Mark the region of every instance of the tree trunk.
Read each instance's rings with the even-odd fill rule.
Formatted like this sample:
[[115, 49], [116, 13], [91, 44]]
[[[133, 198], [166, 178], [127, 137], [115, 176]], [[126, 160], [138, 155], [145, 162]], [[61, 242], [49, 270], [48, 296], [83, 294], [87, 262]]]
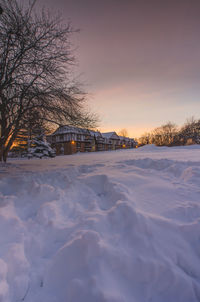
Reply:
[[4, 151], [6, 151], [3, 145], [2, 147], [1, 145], [0, 150], [0, 162], [4, 161], [5, 163], [7, 159], [7, 157], [6, 152]]
[[15, 132], [9, 140], [6, 146], [6, 147], [3, 148], [3, 161], [6, 162], [7, 160], [8, 153], [10, 150], [14, 141], [15, 140], [18, 133], [17, 129], [15, 129]]
[[3, 160], [5, 164], [7, 160], [8, 151], [6, 150], [4, 150], [3, 155]]
[[2, 155], [3, 151], [2, 153], [2, 148], [0, 148], [0, 162], [2, 162]]

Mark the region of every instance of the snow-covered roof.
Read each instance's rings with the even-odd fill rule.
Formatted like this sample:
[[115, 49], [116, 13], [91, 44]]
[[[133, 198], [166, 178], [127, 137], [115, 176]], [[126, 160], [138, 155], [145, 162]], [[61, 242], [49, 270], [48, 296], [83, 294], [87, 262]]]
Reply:
[[120, 140], [129, 141], [135, 142], [136, 141], [132, 138], [121, 136], [119, 136]]
[[73, 126], [69, 126], [68, 125], [64, 126], [60, 126], [53, 134], [53, 135], [62, 134], [70, 133], [81, 134], [90, 134], [88, 130], [86, 129]]
[[61, 126], [51, 135], [65, 134], [69, 133], [78, 134], [83, 134], [92, 136], [98, 138], [96, 137], [100, 137], [106, 139], [114, 139], [118, 140], [131, 141], [135, 142], [134, 139], [128, 138], [129, 137], [118, 136], [116, 132], [113, 131], [113, 132], [102, 133], [98, 131], [90, 130], [73, 126], [65, 125], [66, 126]]
[[119, 136], [115, 133], [117, 132], [108, 132], [106, 133], [102, 133], [102, 135], [104, 138], [111, 139], [119, 139]]
[[130, 138], [129, 137], [119, 136], [120, 140], [129, 141], [130, 141]]
[[102, 134], [98, 131], [88, 130], [91, 136], [98, 137], [102, 137]]

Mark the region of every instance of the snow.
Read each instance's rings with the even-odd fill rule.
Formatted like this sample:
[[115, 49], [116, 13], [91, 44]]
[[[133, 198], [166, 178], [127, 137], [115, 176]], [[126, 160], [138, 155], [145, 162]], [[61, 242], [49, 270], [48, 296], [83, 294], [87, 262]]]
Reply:
[[49, 302], [152, 302], [200, 302], [200, 185], [200, 146], [166, 148], [151, 145], [136, 149], [77, 154], [68, 156], [61, 156], [51, 159], [10, 159], [8, 164], [0, 164], [0, 301], [5, 302], [25, 301], [30, 302], [40, 301]]
[[56, 155], [55, 151], [51, 148], [50, 144], [44, 139], [44, 135], [40, 134], [39, 136], [35, 137], [32, 141], [32, 149], [31, 147], [28, 151], [27, 157], [29, 158], [34, 157], [40, 158], [40, 159], [44, 157], [51, 157], [51, 158], [56, 156]]
[[119, 136], [115, 133], [117, 132], [108, 132], [106, 133], [102, 133], [102, 135], [104, 138], [111, 139], [111, 138], [114, 139], [119, 139]]
[[73, 127], [75, 126], [71, 126], [65, 125], [67, 126], [60, 126], [53, 134], [53, 135], [60, 134], [72, 133], [77, 134], [88, 134], [90, 133], [89, 130], [83, 128]]

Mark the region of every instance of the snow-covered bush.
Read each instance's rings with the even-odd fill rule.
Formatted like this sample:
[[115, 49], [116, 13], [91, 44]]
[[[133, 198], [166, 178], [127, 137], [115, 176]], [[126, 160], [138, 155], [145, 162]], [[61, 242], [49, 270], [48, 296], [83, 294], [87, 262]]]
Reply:
[[35, 138], [32, 141], [32, 143], [33, 147], [28, 150], [28, 156], [29, 158], [34, 157], [41, 158], [46, 157], [50, 157], [52, 158], [56, 156], [55, 151], [51, 148], [49, 143], [44, 139], [44, 135], [42, 134], [40, 135], [39, 135]]

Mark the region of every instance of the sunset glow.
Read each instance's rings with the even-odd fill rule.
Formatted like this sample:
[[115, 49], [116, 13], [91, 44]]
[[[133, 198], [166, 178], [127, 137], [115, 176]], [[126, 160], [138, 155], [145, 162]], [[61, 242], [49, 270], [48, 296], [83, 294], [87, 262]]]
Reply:
[[122, 128], [126, 128], [130, 136], [137, 137], [143, 133], [169, 121], [174, 122], [178, 125], [182, 125], [186, 119], [192, 116], [199, 118], [200, 106], [200, 91], [199, 87], [200, 77], [200, 42], [199, 38], [200, 24], [200, 2], [195, 0], [187, 1], [138, 0], [134, 1], [127, 0], [123, 1], [109, 0], [97, 1], [85, 0], [87, 1], [61, 0], [56, 1], [50, 0], [41, 0], [48, 8], [61, 11], [65, 19], [71, 21], [75, 27], [80, 28], [81, 32], [73, 37], [74, 48], [77, 48], [76, 55], [79, 62], [78, 72], [87, 92], [90, 108], [99, 114], [101, 122], [99, 128], [104, 131], [118, 131]]

